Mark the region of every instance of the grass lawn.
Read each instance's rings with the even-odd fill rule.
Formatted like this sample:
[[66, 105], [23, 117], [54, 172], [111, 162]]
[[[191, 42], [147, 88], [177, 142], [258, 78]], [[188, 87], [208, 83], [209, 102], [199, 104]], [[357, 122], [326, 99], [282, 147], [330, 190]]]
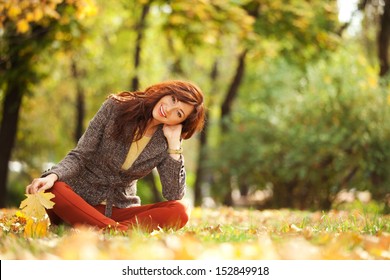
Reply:
[[386, 260], [390, 260], [390, 216], [370, 213], [360, 210], [332, 210], [328, 212], [309, 212], [284, 209], [280, 210], [266, 210], [236, 209], [224, 207], [215, 209], [193, 208], [189, 223], [182, 229], [175, 232], [159, 230], [149, 234], [136, 230], [125, 233], [113, 231], [103, 233], [90, 228], [48, 227], [42, 226], [38, 238], [30, 233], [30, 237], [25, 237], [26, 224], [16, 216], [16, 209], [0, 209], [0, 259], [68, 259], [77, 260], [81, 259], [98, 260], [114, 259], [165, 260], [203, 260], [208, 259], [233, 260], [270, 259], [268, 260], [293, 259], [304, 260], [313, 259]]

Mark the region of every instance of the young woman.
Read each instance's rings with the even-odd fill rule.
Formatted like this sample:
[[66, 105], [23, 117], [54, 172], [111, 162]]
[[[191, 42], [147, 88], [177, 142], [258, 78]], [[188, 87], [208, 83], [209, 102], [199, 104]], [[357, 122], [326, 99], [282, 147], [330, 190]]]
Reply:
[[[66, 222], [71, 225], [85, 224], [101, 228], [111, 227], [120, 230], [127, 230], [135, 226], [151, 231], [160, 227], [178, 229], [184, 226], [188, 220], [185, 206], [177, 200], [183, 199], [186, 189], [184, 162], [181, 143], [203, 128], [205, 115], [203, 101], [203, 94], [198, 87], [188, 82], [180, 81], [167, 81], [148, 87], [145, 91], [125, 92], [110, 95], [93, 118], [84, 134], [79, 141], [75, 149], [71, 150], [61, 162], [43, 173], [41, 178], [34, 179], [26, 188], [26, 193], [32, 194], [41, 191], [51, 191], [54, 195], [54, 208], [47, 211], [52, 223]], [[140, 198], [136, 194], [138, 180], [152, 171], [156, 166], [162, 185], [162, 194], [167, 201], [141, 206]]]

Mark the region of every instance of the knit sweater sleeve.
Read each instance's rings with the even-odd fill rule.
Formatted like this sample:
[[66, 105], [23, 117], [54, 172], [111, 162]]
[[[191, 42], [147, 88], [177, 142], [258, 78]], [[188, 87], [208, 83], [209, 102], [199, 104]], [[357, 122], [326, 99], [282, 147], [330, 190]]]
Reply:
[[160, 178], [162, 186], [162, 193], [164, 198], [168, 200], [179, 200], [183, 198], [185, 194], [186, 190], [186, 174], [184, 164], [184, 159], [182, 155], [178, 161], [174, 159], [168, 155], [157, 168]]
[[63, 160], [42, 174], [42, 178], [53, 173], [58, 176], [59, 180], [64, 181], [77, 175], [81, 169], [86, 163], [88, 160], [96, 151], [102, 138], [106, 124], [110, 117], [114, 105], [112, 100], [108, 99], [103, 104], [90, 122], [85, 132], [78, 142], [77, 146], [68, 153]]

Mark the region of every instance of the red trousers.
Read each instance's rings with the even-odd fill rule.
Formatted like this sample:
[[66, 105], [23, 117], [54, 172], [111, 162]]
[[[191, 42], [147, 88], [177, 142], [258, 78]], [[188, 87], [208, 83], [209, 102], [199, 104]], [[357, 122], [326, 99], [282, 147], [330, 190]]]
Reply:
[[167, 201], [146, 205], [127, 208], [121, 208], [113, 207], [111, 218], [104, 216], [105, 205], [97, 205], [93, 206], [89, 204], [71, 189], [68, 185], [63, 182], [56, 182], [52, 188], [47, 191], [54, 193], [55, 197], [51, 200], [55, 203], [54, 208], [46, 210], [53, 225], [63, 222], [67, 223], [73, 226], [82, 225], [88, 225], [103, 229], [111, 227], [120, 230], [127, 230], [136, 227], [150, 232], [159, 228], [166, 228], [181, 229], [188, 221], [188, 216], [186, 212], [186, 207], [178, 201]]

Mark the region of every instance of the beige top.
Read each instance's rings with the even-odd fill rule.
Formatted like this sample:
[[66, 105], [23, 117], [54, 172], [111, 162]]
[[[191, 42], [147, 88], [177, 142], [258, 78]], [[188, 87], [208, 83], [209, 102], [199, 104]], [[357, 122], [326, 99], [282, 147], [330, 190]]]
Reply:
[[130, 147], [129, 151], [125, 160], [122, 166], [123, 171], [124, 170], [128, 170], [131, 167], [134, 162], [138, 157], [149, 142], [151, 138], [150, 136], [143, 136], [140, 140], [133, 142]]

